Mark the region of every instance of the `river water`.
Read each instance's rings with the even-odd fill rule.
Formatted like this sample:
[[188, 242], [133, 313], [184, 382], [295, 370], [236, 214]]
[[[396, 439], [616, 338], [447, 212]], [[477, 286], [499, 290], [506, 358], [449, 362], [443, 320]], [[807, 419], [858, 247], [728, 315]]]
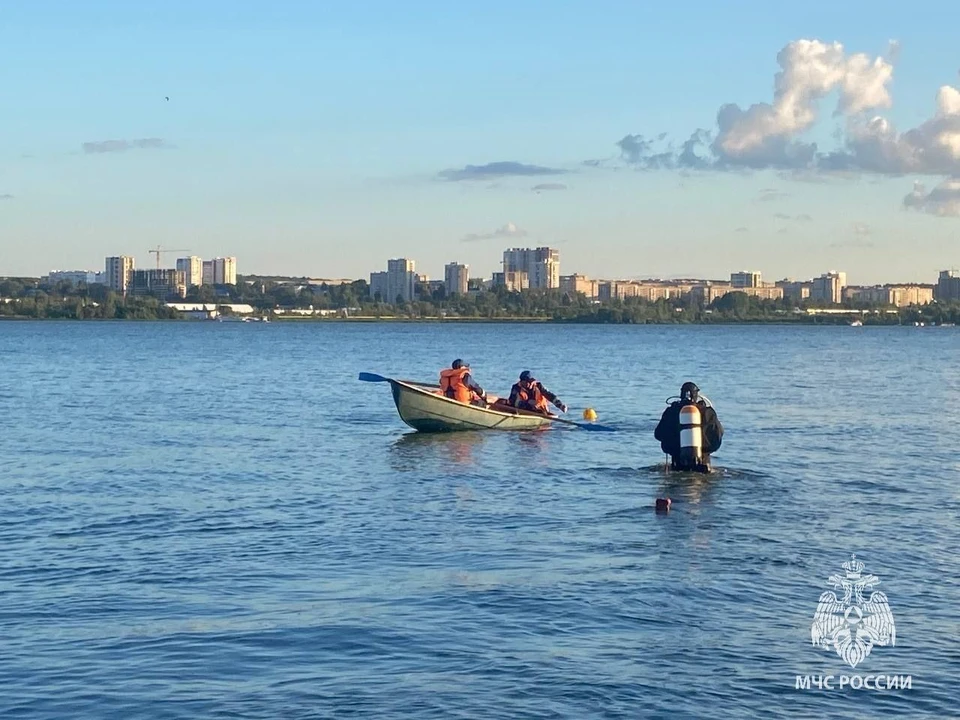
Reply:
[[[576, 718], [957, 717], [960, 619], [960, 459], [960, 332], [956, 328], [727, 326], [705, 327], [309, 323], [293, 324], [7, 322], [0, 325], [0, 718]], [[457, 356], [467, 359], [487, 392], [505, 396], [520, 370], [529, 369], [569, 405], [572, 419], [591, 406], [616, 433], [557, 428], [545, 432], [418, 435], [400, 421], [386, 385], [358, 382], [358, 371], [430, 381]], [[895, 620], [896, 645], [875, 648], [857, 667], [811, 644], [811, 626], [821, 593], [854, 552], [879, 579]], [[727, 431], [711, 477], [670, 476], [652, 432], [668, 397], [690, 378], [711, 398]], [[908, 690], [839, 689], [840, 676], [910, 676]], [[796, 676], [833, 676], [832, 687], [796, 689]], [[658, 496], [674, 501], [668, 515], [653, 511]]]

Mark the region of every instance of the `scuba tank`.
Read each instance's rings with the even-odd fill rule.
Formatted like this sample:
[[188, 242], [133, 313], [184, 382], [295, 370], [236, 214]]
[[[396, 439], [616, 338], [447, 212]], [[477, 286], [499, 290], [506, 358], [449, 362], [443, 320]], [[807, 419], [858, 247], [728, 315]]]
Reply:
[[680, 452], [679, 459], [681, 463], [690, 467], [695, 467], [702, 464], [703, 448], [702, 415], [698, 406], [694, 403], [682, 405], [679, 414], [680, 436]]

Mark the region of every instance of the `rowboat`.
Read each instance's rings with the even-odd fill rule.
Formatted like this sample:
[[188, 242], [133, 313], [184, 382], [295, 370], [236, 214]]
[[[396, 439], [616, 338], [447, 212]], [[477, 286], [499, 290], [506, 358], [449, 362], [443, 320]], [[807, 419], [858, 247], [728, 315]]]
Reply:
[[553, 423], [559, 423], [586, 430], [597, 431], [616, 431], [613, 427], [591, 423], [580, 423], [553, 415], [514, 408], [502, 399], [487, 395], [488, 404], [484, 406], [467, 405], [446, 397], [440, 392], [439, 385], [389, 378], [375, 373], [361, 372], [358, 379], [365, 382], [389, 383], [394, 401], [401, 418], [406, 424], [421, 432], [431, 433], [472, 430], [537, 430], [547, 428]]
[[446, 397], [433, 385], [390, 379], [391, 392], [400, 417], [406, 424], [421, 432], [444, 432], [474, 430], [535, 430], [547, 427], [555, 420], [555, 416], [519, 411], [506, 405], [496, 402], [484, 407], [465, 404]]

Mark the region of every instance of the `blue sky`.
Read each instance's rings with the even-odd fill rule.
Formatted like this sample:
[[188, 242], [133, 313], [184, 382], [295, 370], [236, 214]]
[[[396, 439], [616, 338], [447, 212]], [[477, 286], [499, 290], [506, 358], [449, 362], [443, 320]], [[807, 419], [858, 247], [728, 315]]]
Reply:
[[[0, 275], [41, 274], [53, 269], [100, 268], [106, 254], [133, 254], [141, 266], [154, 262], [146, 250], [159, 244], [206, 256], [237, 255], [239, 272], [365, 277], [392, 257], [413, 257], [420, 271], [439, 278], [446, 261], [468, 262], [473, 275], [490, 275], [506, 247], [547, 244], [560, 248], [561, 273], [581, 272], [595, 277], [724, 276], [736, 269], [760, 269], [767, 279], [813, 276], [832, 269], [847, 270], [850, 282], [934, 281], [938, 270], [960, 264], [960, 185], [948, 179], [960, 173], [960, 109], [946, 93], [937, 122], [939, 88], [960, 85], [960, 46], [956, 42], [960, 5], [929, 2], [922, 14], [905, 12], [902, 3], [814, 2], [788, 6], [748, 2], [648, 5], [632, 2], [343, 3], [259, 2], [33, 2], [5, 5], [0, 35]], [[717, 113], [725, 104], [773, 103], [779, 52], [801, 39], [822, 42], [794, 52], [790, 113], [737, 117], [724, 134]], [[681, 145], [699, 128], [712, 133], [693, 164], [680, 157]], [[885, 82], [849, 58], [858, 52], [893, 69]], [[812, 62], [828, 80], [818, 96], [806, 84]], [[662, 135], [663, 154], [638, 140]], [[897, 130], [863, 124], [879, 114]], [[798, 121], [795, 108], [814, 111], [815, 122]], [[840, 52], [816, 54], [836, 41]], [[841, 98], [852, 111], [835, 114]]]

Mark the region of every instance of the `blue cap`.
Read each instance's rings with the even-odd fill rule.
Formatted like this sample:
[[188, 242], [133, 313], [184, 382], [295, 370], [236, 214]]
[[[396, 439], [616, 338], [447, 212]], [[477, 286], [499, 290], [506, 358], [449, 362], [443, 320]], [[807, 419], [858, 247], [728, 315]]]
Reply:
[[520, 381], [527, 381], [534, 380], [530, 371], [525, 369], [520, 375]]

